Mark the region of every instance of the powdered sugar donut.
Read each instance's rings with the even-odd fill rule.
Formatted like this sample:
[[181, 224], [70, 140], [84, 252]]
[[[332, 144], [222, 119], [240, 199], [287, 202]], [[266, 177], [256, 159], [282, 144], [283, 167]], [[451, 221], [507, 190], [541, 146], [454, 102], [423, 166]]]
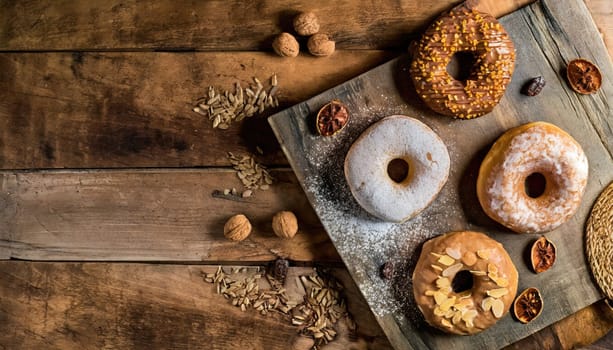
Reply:
[[[556, 126], [545, 122], [534, 122], [511, 129], [501, 136], [494, 144], [481, 165], [477, 182], [477, 192], [479, 200], [486, 214], [503, 225], [518, 233], [534, 233], [551, 231], [568, 220], [578, 209], [587, 183], [588, 173], [588, 161], [580, 145], [568, 134]], [[536, 195], [527, 193], [526, 178], [539, 173], [545, 182], [540, 192]]]
[[[416, 119], [401, 115], [395, 115], [384, 118], [364, 131], [351, 147], [345, 159], [345, 176], [354, 198], [369, 213], [385, 221], [402, 222], [414, 217], [433, 201], [447, 180], [449, 171], [450, 159], [446, 146], [434, 131]], [[394, 162], [404, 163], [408, 168], [405, 175], [400, 178], [391, 179], [387, 166]]]

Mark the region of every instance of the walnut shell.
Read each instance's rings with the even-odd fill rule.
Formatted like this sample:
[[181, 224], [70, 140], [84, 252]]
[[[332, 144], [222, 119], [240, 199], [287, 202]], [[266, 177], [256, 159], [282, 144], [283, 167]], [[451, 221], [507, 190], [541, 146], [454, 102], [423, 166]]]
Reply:
[[272, 44], [273, 49], [279, 56], [286, 57], [296, 57], [299, 53], [299, 44], [295, 37], [289, 33], [283, 32], [277, 36], [274, 40]]
[[296, 216], [292, 212], [288, 211], [281, 211], [274, 215], [272, 219], [272, 227], [275, 234], [281, 238], [290, 239], [294, 237], [298, 230], [298, 225]]
[[308, 50], [312, 55], [322, 57], [326, 56], [330, 56], [335, 50], [335, 42], [329, 39], [329, 35], [320, 33], [314, 35], [310, 37], [307, 43]]
[[248, 219], [245, 215], [241, 214], [237, 214], [228, 219], [224, 226], [224, 236], [228, 239], [234, 241], [242, 241], [248, 237], [252, 230], [252, 226]]
[[298, 34], [303, 36], [307, 36], [315, 34], [319, 31], [320, 27], [318, 20], [316, 16], [313, 12], [303, 12], [299, 14], [294, 18], [293, 25], [295, 30]]

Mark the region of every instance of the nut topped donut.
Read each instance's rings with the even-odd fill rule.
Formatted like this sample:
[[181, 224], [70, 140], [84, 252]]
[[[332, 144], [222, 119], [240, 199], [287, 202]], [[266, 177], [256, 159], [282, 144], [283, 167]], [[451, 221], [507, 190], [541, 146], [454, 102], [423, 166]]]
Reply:
[[447, 180], [450, 164], [450, 159], [446, 146], [434, 131], [416, 119], [400, 115], [394, 115], [382, 119], [364, 131], [351, 147], [345, 159], [344, 169], [346, 180], [355, 199], [367, 212], [385, 221], [402, 222], [414, 217], [433, 201]]
[[[499, 102], [502, 97], [514, 71], [515, 53], [514, 46], [508, 34], [496, 19], [490, 15], [476, 10], [467, 2], [454, 8], [449, 12], [440, 16], [424, 33], [417, 47], [410, 69], [410, 74], [418, 95], [431, 109], [438, 113], [464, 119], [479, 117], [490, 112]], [[455, 54], [472, 57], [473, 64], [466, 79], [457, 80], [447, 72], [447, 66]]]
[[[481, 164], [477, 181], [477, 193], [480, 204], [487, 215], [491, 218], [517, 233], [535, 233], [551, 231], [565, 222], [578, 210], [588, 180], [588, 160], [581, 147], [569, 134], [552, 124], [541, 122], [533, 122], [512, 129], [503, 134], [494, 144]], [[531, 189], [531, 181], [537, 185]]]
[[425, 319], [429, 324], [446, 332], [464, 335], [474, 334], [489, 328], [508, 312], [517, 292], [518, 273], [509, 255], [501, 244], [482, 233], [467, 231], [451, 232], [434, 238], [424, 243], [421, 253], [412, 277], [415, 300]]

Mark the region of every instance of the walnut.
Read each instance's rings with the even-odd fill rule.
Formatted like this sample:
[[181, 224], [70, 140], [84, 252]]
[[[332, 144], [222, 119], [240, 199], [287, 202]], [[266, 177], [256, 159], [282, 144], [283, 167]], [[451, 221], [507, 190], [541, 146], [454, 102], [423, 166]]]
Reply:
[[307, 36], [315, 34], [319, 31], [320, 26], [318, 20], [316, 16], [313, 12], [303, 12], [299, 14], [294, 18], [293, 25], [295, 30], [298, 34], [303, 36]]
[[312, 55], [321, 57], [326, 56], [330, 56], [334, 52], [335, 48], [335, 42], [329, 39], [329, 37], [327, 34], [323, 34], [319, 33], [321, 34], [316, 34], [310, 37], [307, 43], [308, 50]]
[[272, 221], [272, 227], [275, 234], [281, 238], [290, 239], [294, 237], [298, 230], [297, 219], [293, 212], [287, 211], [281, 211], [274, 215]]
[[296, 57], [299, 53], [299, 44], [295, 37], [287, 32], [283, 32], [277, 36], [274, 40], [272, 44], [273, 49], [279, 56], [286, 57]]
[[224, 236], [228, 239], [234, 241], [241, 241], [247, 238], [252, 230], [252, 226], [246, 216], [242, 214], [237, 214], [228, 219], [224, 226]]

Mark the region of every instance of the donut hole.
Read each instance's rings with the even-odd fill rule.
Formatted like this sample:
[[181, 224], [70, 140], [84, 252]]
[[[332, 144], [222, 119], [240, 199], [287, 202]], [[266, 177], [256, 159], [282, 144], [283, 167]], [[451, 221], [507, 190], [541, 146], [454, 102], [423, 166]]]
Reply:
[[448, 64], [446, 68], [448, 74], [456, 80], [464, 83], [470, 76], [476, 63], [476, 57], [474, 52], [470, 51], [458, 51], [452, 55]]
[[525, 185], [525, 191], [526, 195], [532, 198], [537, 198], [541, 196], [545, 192], [546, 186], [546, 179], [544, 175], [536, 172], [529, 175], [525, 180], [524, 187]]
[[454, 277], [451, 283], [451, 286], [454, 293], [460, 293], [472, 289], [474, 284], [473, 275], [470, 271], [466, 270], [462, 270], [457, 273]]
[[409, 173], [409, 165], [407, 161], [401, 158], [395, 158], [388, 163], [387, 170], [388, 175], [393, 181], [397, 183], [401, 183], [405, 181], [408, 177]]

